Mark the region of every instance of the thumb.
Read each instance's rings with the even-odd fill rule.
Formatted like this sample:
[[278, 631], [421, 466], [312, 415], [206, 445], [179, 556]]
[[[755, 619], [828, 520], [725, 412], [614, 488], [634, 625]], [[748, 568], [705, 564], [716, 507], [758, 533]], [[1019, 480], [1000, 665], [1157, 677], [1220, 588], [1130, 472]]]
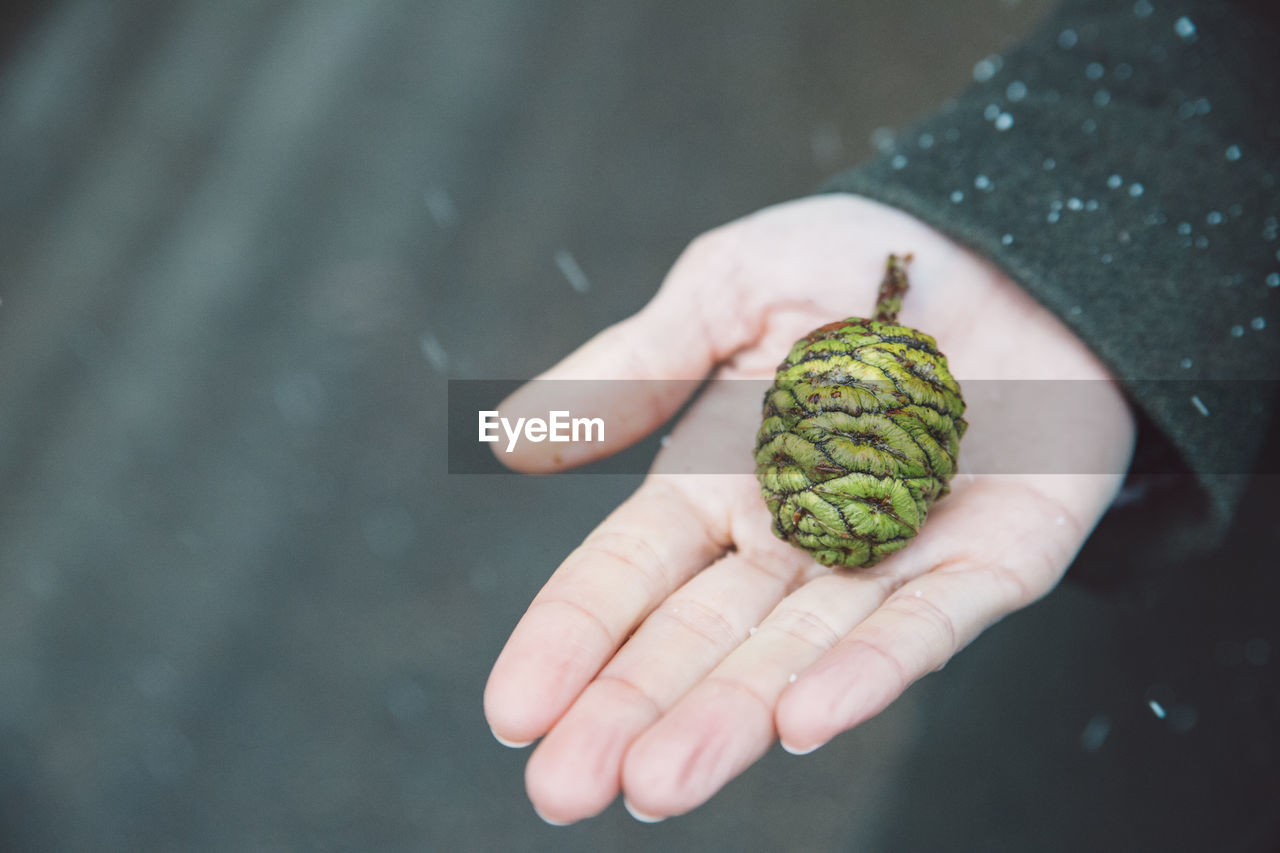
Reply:
[[729, 273], [733, 268], [723, 242], [705, 235], [688, 248], [666, 278], [656, 297], [642, 311], [603, 330], [553, 367], [526, 384], [499, 405], [500, 415], [514, 424], [519, 417], [546, 419], [551, 411], [567, 412], [570, 418], [599, 418], [604, 424], [602, 440], [558, 442], [519, 442], [509, 449], [495, 445], [495, 451], [506, 466], [528, 473], [554, 472], [603, 458], [634, 444], [671, 417], [694, 392], [713, 367], [749, 341], [753, 334], [735, 306]]

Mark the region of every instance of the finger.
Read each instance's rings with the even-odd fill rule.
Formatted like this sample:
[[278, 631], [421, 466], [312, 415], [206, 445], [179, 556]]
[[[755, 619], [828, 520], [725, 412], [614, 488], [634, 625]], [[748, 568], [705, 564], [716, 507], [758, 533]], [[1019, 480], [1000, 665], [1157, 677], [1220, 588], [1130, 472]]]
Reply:
[[560, 719], [534, 751], [526, 768], [526, 783], [531, 801], [540, 815], [554, 823], [569, 823], [597, 814], [610, 804], [619, 792], [622, 757], [629, 744], [739, 644], [802, 574], [806, 555], [788, 548], [790, 565], [781, 561], [767, 568], [738, 554], [729, 554], [694, 577], [651, 614]]
[[[922, 676], [937, 670], [994, 621], [1044, 595], [1056, 584], [1095, 521], [1080, 522], [1080, 511], [1095, 512], [1087, 503], [1061, 503], [1060, 497], [1088, 500], [1101, 478], [1080, 478], [1073, 496], [1064, 477], [1056, 481], [1056, 490], [1042, 491], [1008, 477], [971, 485], [962, 501], [941, 504], [926, 528], [932, 546], [923, 552], [935, 562], [930, 570], [894, 592], [880, 607], [802, 674], [781, 699], [775, 716], [779, 736], [792, 752], [805, 753], [827, 742], [831, 737], [874, 716]], [[952, 545], [950, 556], [943, 556], [942, 543], [978, 543], [967, 552]]]
[[635, 627], [659, 602], [724, 551], [725, 533], [704, 519], [697, 503], [714, 507], [719, 500], [713, 489], [705, 486], [695, 501], [685, 492], [689, 486], [669, 478], [651, 476], [632, 497], [611, 514], [560, 566], [532, 602], [497, 659], [485, 690], [485, 713], [496, 737], [509, 744], [523, 744], [543, 735]]
[[578, 417], [600, 417], [606, 424], [604, 440], [556, 445], [526, 442], [498, 455], [503, 463], [519, 471], [540, 472], [560, 470], [608, 456], [636, 442], [672, 416], [697, 388], [712, 367], [759, 335], [758, 323], [749, 322], [731, 291], [732, 236], [718, 232], [695, 241], [673, 267], [655, 298], [641, 312], [602, 331], [569, 356], [503, 401], [498, 410], [513, 423], [517, 417], [546, 417], [549, 410], [567, 411]]
[[897, 582], [892, 573], [838, 573], [817, 577], [781, 601], [746, 642], [729, 654], [713, 671], [638, 739], [626, 755], [623, 773], [624, 788], [631, 811], [655, 817], [684, 813], [705, 801], [766, 751], [774, 739], [774, 707], [792, 679], [836, 644], [840, 638], [879, 606]]

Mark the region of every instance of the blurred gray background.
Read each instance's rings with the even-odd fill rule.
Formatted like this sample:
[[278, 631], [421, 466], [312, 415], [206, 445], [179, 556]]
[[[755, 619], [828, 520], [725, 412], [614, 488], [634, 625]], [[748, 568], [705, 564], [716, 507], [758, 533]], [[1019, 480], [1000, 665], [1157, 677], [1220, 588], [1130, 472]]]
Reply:
[[489, 666], [529, 599], [565, 553], [638, 483], [629, 476], [447, 476], [444, 446], [446, 380], [528, 377], [648, 300], [681, 248], [703, 229], [810, 191], [828, 174], [871, 155], [877, 128], [900, 128], [968, 83], [975, 63], [1028, 31], [1049, 6], [1045, 0], [713, 2], [309, 0], [68, 0], [11, 6], [0, 32], [0, 849], [15, 850], [895, 850], [1264, 849], [1273, 839], [1278, 760], [1273, 486], [1257, 485], [1232, 545], [1211, 564], [1139, 567], [1138, 579], [1099, 593], [1071, 585], [997, 627], [879, 718], [803, 760], [775, 751], [696, 813], [652, 827], [634, 823], [617, 804], [599, 818], [564, 830], [543, 825], [523, 797], [523, 755], [491, 740], [479, 701]]

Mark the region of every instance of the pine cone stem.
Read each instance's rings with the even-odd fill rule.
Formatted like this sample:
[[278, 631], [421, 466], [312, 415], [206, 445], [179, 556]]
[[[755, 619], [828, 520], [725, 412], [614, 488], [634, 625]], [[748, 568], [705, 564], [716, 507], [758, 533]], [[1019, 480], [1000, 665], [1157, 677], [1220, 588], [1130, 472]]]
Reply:
[[897, 324], [897, 316], [902, 304], [902, 298], [909, 286], [906, 269], [906, 264], [910, 262], [913, 256], [909, 253], [901, 257], [890, 253], [887, 262], [884, 276], [880, 285], [874, 318], [877, 322]]

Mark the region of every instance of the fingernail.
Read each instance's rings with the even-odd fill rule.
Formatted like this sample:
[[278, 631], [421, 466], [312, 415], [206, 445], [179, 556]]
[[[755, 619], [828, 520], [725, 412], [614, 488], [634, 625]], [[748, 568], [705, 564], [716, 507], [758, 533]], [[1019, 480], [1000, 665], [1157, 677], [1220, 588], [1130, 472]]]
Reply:
[[500, 744], [508, 748], [517, 749], [526, 747], [532, 743], [532, 740], [520, 742], [504, 739], [491, 729], [491, 733], [496, 741]]
[[823, 746], [826, 742], [821, 742], [810, 746], [806, 748], [802, 748], [791, 746], [784, 740], [780, 740], [781, 747], [787, 752], [793, 755], [800, 756], [806, 755], [811, 753]]
[[564, 822], [554, 820], [549, 818], [543, 814], [534, 806], [534, 810], [540, 819], [549, 825], [555, 827], [561, 827], [569, 825], [571, 822], [568, 821]]
[[647, 814], [637, 809], [624, 797], [623, 802], [624, 806], [631, 816], [638, 821], [651, 824], [660, 822], [666, 819], [665, 817], [655, 816]]

